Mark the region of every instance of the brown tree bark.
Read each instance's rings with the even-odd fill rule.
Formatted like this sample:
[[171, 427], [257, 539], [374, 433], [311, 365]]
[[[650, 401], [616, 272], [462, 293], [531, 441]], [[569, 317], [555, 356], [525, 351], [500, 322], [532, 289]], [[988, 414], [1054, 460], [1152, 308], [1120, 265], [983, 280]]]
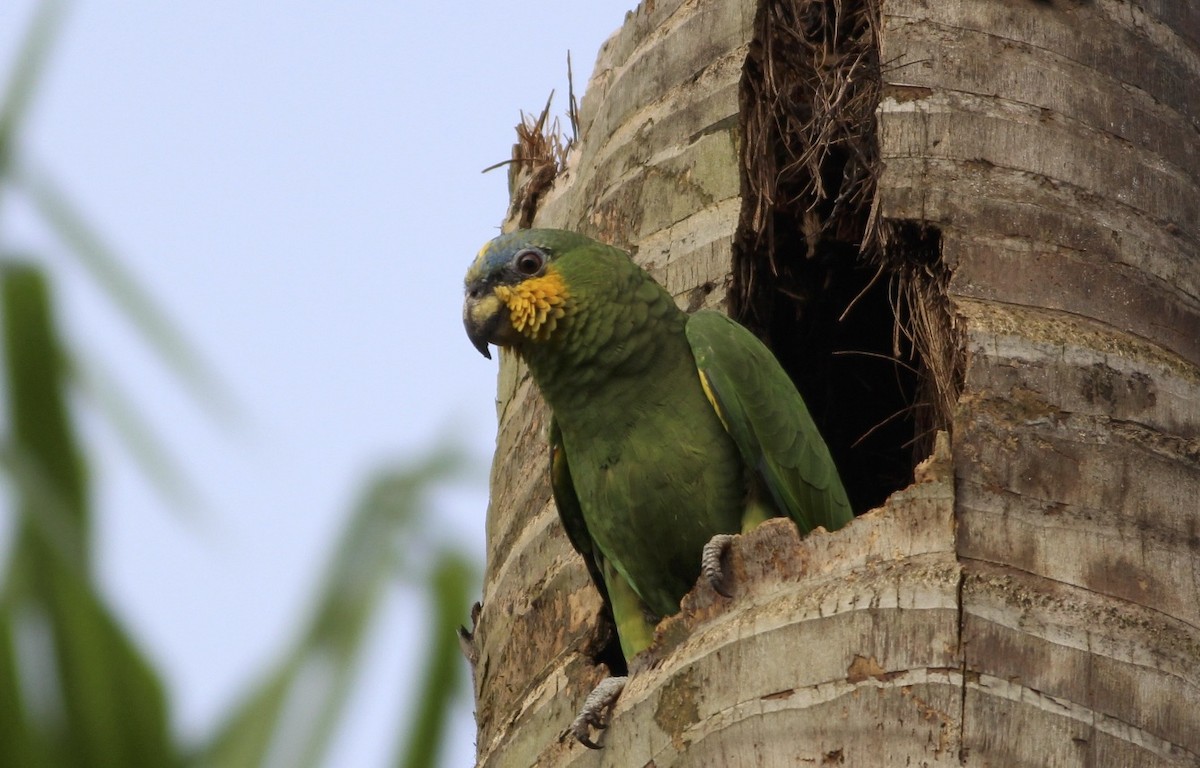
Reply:
[[[660, 629], [652, 667], [638, 672], [622, 696], [599, 753], [560, 737], [588, 691], [605, 673], [599, 598], [558, 523], [546, 478], [545, 408], [520, 364], [502, 355], [483, 606], [475, 635], [478, 765], [834, 765], [1178, 766], [1200, 764], [1200, 104], [1200, 7], [1180, 2], [1060, 1], [646, 0], [603, 47], [580, 110], [581, 138], [551, 188], [517, 195], [536, 225], [573, 228], [628, 249], [689, 309], [727, 306], [770, 340], [819, 411], [862, 516], [842, 531], [798, 538], [790, 523], [775, 521], [737, 540], [730, 558], [737, 585], [732, 601], [699, 587]], [[796, 349], [826, 336], [866, 344], [878, 331], [902, 360], [871, 375], [837, 348], [818, 361]], [[913, 408], [869, 434], [848, 414], [894, 377]], [[785, 81], [799, 43], [832, 72], [814, 87], [762, 88]], [[864, 39], [872, 49], [857, 72], [849, 62]], [[839, 297], [825, 326], [820, 306], [831, 294]], [[852, 378], [868, 387], [849, 404]], [[896, 309], [884, 321], [864, 305]], [[869, 30], [845, 21], [866, 12]]]

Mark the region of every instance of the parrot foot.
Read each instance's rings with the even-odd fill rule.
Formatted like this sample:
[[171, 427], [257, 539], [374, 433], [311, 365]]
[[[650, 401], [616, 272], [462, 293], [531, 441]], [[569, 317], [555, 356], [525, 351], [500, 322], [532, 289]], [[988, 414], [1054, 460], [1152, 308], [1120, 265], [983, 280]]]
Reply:
[[705, 578], [717, 593], [727, 598], [731, 598], [733, 594], [725, 587], [725, 575], [721, 563], [723, 556], [727, 552], [734, 537], [732, 534], [717, 534], [703, 548], [701, 560], [701, 571]]
[[583, 745], [591, 749], [600, 749], [601, 747], [590, 739], [591, 729], [604, 730], [608, 724], [608, 716], [628, 681], [628, 676], [607, 677], [600, 682], [586, 698], [582, 708], [570, 727], [570, 732]]

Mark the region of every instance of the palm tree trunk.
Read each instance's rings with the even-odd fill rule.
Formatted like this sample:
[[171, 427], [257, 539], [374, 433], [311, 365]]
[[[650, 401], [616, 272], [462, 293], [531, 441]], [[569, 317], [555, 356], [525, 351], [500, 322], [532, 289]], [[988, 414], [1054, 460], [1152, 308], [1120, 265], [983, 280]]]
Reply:
[[621, 698], [599, 756], [560, 736], [612, 655], [597, 596], [559, 526], [546, 479], [545, 409], [524, 369], [502, 358], [483, 606], [475, 636], [479, 765], [1195, 765], [1200, 759], [1200, 184], [1200, 10], [1189, 3], [867, 0], [645, 1], [602, 49], [579, 114], [580, 139], [552, 187], [530, 163], [517, 176], [515, 223], [574, 228], [631, 250], [686, 308], [726, 307], [769, 340], [814, 407], [861, 517], [842, 531], [799, 539], [790, 524], [774, 521], [737, 540], [730, 558], [738, 589], [732, 601], [698, 588], [660, 628], [654, 668], [637, 673]]

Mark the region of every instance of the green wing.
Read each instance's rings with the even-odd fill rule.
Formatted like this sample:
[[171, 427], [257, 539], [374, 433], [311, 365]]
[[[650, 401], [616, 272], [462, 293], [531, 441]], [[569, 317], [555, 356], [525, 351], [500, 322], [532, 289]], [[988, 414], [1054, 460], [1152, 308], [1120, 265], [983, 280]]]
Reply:
[[593, 581], [602, 598], [607, 619], [616, 629], [623, 656], [627, 660], [649, 647], [653, 640], [656, 621], [645, 603], [627, 580], [595, 545], [586, 525], [572, 478], [567, 456], [557, 421], [551, 418], [549, 435], [552, 491], [563, 526], [572, 545], [582, 556]]
[[551, 482], [554, 499], [562, 523], [571, 544], [582, 556], [593, 581], [600, 592], [606, 606], [611, 610], [611, 603], [601, 571], [599, 553], [595, 548], [585, 523], [580, 503], [576, 494], [560, 430], [555, 419], [551, 418], [549, 431]]
[[819, 525], [833, 531], [845, 525], [853, 516], [842, 482], [829, 452], [798, 391], [769, 349], [746, 329], [717, 311], [699, 311], [689, 318], [686, 331], [705, 392], [748, 467], [752, 468], [780, 511], [793, 519], [804, 535]]

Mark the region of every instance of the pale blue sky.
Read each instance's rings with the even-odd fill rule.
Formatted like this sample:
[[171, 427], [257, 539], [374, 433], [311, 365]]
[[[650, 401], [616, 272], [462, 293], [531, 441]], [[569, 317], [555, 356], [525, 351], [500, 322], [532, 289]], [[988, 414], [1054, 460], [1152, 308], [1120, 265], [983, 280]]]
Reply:
[[[560, 114], [566, 100], [566, 51], [573, 53], [577, 89], [582, 91], [600, 45], [635, 2], [267, 3], [177, 1], [74, 3], [26, 132], [29, 153], [55, 176], [227, 384], [245, 416], [239, 429], [223, 431], [192, 403], [91, 280], [69, 261], [52, 259], [73, 345], [97, 355], [155, 425], [204, 497], [199, 523], [190, 523], [154, 492], [102, 424], [89, 422], [86, 438], [100, 459], [93, 467], [99, 516], [100, 573], [107, 595], [166, 676], [181, 732], [204, 734], [240, 689], [290, 638], [347, 512], [370, 469], [397, 457], [417, 455], [449, 430], [459, 434], [479, 463], [470, 487], [439, 496], [438, 515], [482, 558], [486, 468], [494, 441], [495, 363], [483, 360], [465, 339], [460, 324], [461, 276], [480, 245], [495, 233], [507, 203], [505, 171], [482, 175], [480, 169], [508, 157], [519, 110], [537, 111], [553, 88]], [[381, 766], [394, 742], [399, 692], [415, 679], [413, 643], [423, 638], [421, 607], [411, 594], [398, 592], [368, 651], [371, 682], [339, 739], [330, 766]], [[6, 70], [35, 0], [0, 2], [0, 66]], [[5, 221], [6, 242], [45, 252], [47, 237], [18, 212]], [[444, 765], [468, 765], [473, 755], [473, 730], [465, 712]]]

